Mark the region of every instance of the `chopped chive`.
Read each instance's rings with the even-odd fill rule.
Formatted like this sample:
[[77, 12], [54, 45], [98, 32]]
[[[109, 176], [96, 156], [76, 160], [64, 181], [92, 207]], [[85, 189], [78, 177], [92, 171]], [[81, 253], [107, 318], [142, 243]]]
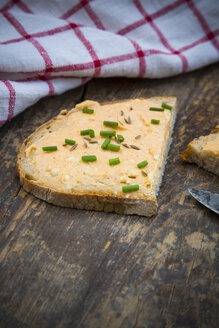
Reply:
[[105, 121], [102, 123], [106, 126], [118, 127], [116, 126], [118, 126], [118, 122], [110, 121]]
[[111, 137], [116, 135], [116, 131], [100, 131], [100, 136], [109, 137], [107, 136]]
[[152, 111], [164, 111], [164, 108], [162, 108], [150, 107], [149, 110]]
[[123, 142], [124, 141], [124, 137], [121, 135], [117, 135], [117, 138], [119, 142]]
[[58, 147], [56, 146], [45, 146], [47, 147], [42, 147], [42, 150], [45, 151], [54, 151], [58, 150]]
[[109, 145], [108, 143], [107, 149], [114, 151], [119, 151], [120, 150], [120, 146], [116, 145], [110, 143]]
[[116, 165], [120, 163], [120, 159], [118, 158], [112, 158], [114, 159], [109, 159], [109, 165]]
[[92, 114], [94, 113], [94, 110], [93, 109], [83, 108], [82, 111], [83, 113]]
[[160, 120], [152, 119], [151, 122], [151, 124], [159, 124], [160, 122]]
[[110, 138], [106, 138], [101, 146], [102, 149], [106, 149], [109, 144], [111, 141], [111, 139]]
[[138, 169], [139, 168], [143, 168], [148, 165], [148, 162], [145, 160], [137, 164]]
[[69, 139], [65, 139], [65, 143], [70, 145], [74, 145], [76, 143], [75, 140]]
[[95, 133], [93, 129], [90, 129], [89, 131], [89, 135], [92, 139], [93, 138], [95, 137]]
[[90, 131], [91, 130], [81, 130], [80, 133], [81, 136], [85, 135], [89, 135]]
[[135, 191], [139, 190], [139, 185], [137, 184], [135, 185], [123, 186], [122, 189], [123, 192], [128, 192]]
[[97, 160], [97, 157], [94, 155], [90, 155], [88, 156], [83, 156], [81, 157], [82, 161], [87, 162], [92, 162]]
[[95, 133], [93, 129], [88, 129], [90, 130], [81, 130], [80, 133], [81, 136], [88, 135], [92, 138], [95, 137]]
[[166, 109], [172, 110], [172, 106], [169, 105], [165, 103], [164, 104], [163, 102], [161, 106]]

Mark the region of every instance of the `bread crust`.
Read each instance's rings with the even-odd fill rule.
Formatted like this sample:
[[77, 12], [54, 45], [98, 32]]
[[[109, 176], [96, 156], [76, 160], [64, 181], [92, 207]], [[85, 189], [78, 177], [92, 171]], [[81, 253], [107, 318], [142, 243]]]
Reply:
[[[21, 185], [26, 191], [31, 193], [36, 197], [58, 206], [80, 209], [110, 212], [115, 212], [121, 214], [137, 214], [137, 215], [149, 217], [155, 214], [158, 206], [156, 197], [152, 195], [147, 195], [143, 198], [132, 199], [123, 197], [115, 197], [112, 192], [112, 195], [106, 194], [102, 191], [95, 191], [92, 195], [90, 192], [72, 193], [61, 192], [47, 187], [36, 181], [26, 174], [22, 167], [22, 161], [25, 156], [25, 150], [31, 143], [39, 138], [54, 125], [60, 123], [58, 122], [67, 116], [73, 111], [78, 111], [76, 108], [69, 111], [62, 110], [59, 115], [37, 128], [23, 143], [18, 154], [16, 169], [19, 176]], [[137, 98], [140, 99], [144, 99], [156, 101], [164, 101], [176, 100], [176, 97], [154, 97], [150, 98]], [[126, 100], [123, 100], [100, 103], [102, 105], [128, 101], [131, 99]]]
[[196, 163], [199, 167], [202, 167], [211, 172], [217, 175], [219, 175], [219, 158], [215, 156], [217, 155], [211, 154], [204, 154], [202, 151], [201, 146], [204, 142], [212, 140], [216, 134], [219, 134], [219, 125], [217, 125], [216, 128], [211, 131], [209, 135], [205, 136], [202, 136], [197, 139], [192, 140], [188, 145], [186, 150], [181, 154], [181, 159], [188, 162], [192, 163]]

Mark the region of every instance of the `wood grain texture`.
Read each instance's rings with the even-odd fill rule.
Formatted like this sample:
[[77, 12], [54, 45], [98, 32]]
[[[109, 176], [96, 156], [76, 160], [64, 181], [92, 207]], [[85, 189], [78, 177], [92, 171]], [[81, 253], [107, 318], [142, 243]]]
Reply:
[[[190, 197], [187, 191], [188, 185], [219, 192], [219, 178], [193, 164], [182, 163], [179, 156], [193, 138], [209, 132], [219, 121], [219, 96], [218, 65], [213, 65], [201, 70], [171, 78], [159, 80], [122, 79], [118, 78], [91, 81], [85, 86], [56, 97], [45, 98], [5, 125], [0, 131], [1, 174], [0, 207], [1, 226], [0, 255], [0, 327], [87, 327], [91, 328], [132, 327], [217, 327], [219, 307], [218, 255], [219, 227], [218, 216], [198, 203]], [[165, 174], [158, 198], [159, 204], [158, 214], [150, 219], [139, 217], [77, 210], [57, 207], [37, 199], [20, 188], [15, 172], [15, 162], [18, 149], [24, 139], [40, 125], [55, 115], [63, 108], [69, 109], [82, 99], [92, 99], [100, 101], [109, 101], [142, 96], [177, 96], [179, 105], [179, 110], [175, 128], [173, 142], [169, 154]]]

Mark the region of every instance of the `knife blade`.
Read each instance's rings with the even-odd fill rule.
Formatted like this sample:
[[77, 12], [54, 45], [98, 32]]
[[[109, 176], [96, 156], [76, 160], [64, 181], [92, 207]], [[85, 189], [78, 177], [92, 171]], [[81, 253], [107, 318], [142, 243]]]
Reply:
[[219, 214], [219, 194], [212, 192], [204, 190], [198, 189], [191, 187], [189, 187], [188, 190], [193, 197], [202, 204], [216, 213]]

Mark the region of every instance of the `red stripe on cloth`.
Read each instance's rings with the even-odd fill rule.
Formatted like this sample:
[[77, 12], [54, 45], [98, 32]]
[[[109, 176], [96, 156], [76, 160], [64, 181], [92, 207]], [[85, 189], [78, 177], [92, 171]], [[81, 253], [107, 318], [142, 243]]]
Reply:
[[156, 12], [151, 15], [151, 17], [153, 20], [166, 14], [180, 6], [185, 3], [185, 0], [177, 0], [177, 1], [162, 8]]
[[10, 1], [6, 4], [0, 9], [0, 12], [6, 11], [12, 8], [19, 0], [12, 0]]
[[[52, 62], [48, 54], [42, 45], [36, 40], [32, 38], [29, 38], [27, 33], [23, 27], [12, 14], [8, 12], [4, 12], [3, 14], [8, 21], [14, 26], [17, 31], [31, 43], [33, 44], [33, 45], [38, 51], [44, 60], [46, 68], [45, 72], [49, 74], [53, 66]], [[46, 80], [45, 82], [48, 84], [49, 90], [48, 94], [50, 95], [54, 93], [54, 87], [51, 82]]]
[[[63, 72], [71, 72], [77, 71], [88, 70], [93, 68], [93, 62], [89, 62], [85, 63], [71, 65], [67, 65], [55, 67], [50, 71], [54, 73]], [[123, 55], [110, 57], [100, 60], [101, 66], [114, 63], [137, 58], [138, 56], [136, 52], [132, 53], [131, 53]], [[179, 52], [183, 52], [201, 43], [203, 43], [209, 40], [207, 36], [206, 36], [182, 48], [178, 49]], [[169, 55], [167, 56], [175, 55], [175, 54], [158, 50], [154, 49], [143, 50], [144, 56], [146, 56], [160, 54]], [[42, 74], [46, 72], [43, 70], [36, 70], [32, 71], [18, 71], [15, 73], [24, 74], [37, 74], [35, 73]], [[58, 76], [57, 78], [82, 78], [79, 76], [66, 76], [62, 75], [64, 76]], [[219, 35], [219, 29], [218, 29], [213, 32], [215, 36]], [[52, 79], [57, 77], [55, 75], [54, 77], [49, 77]]]
[[186, 0], [187, 3], [189, 7], [192, 11], [194, 15], [195, 15], [199, 22], [208, 39], [209, 40], [210, 40], [212, 44], [216, 49], [219, 53], [219, 44], [216, 39], [214, 34], [209, 27], [204, 17], [195, 5], [193, 1], [191, 0]]
[[12, 14], [8, 12], [4, 12], [3, 14], [4, 16], [14, 27], [25, 39], [34, 45], [34, 46], [38, 51], [44, 60], [46, 68], [46, 72], [50, 72], [53, 66], [52, 62], [48, 54], [42, 45], [36, 40], [32, 38], [29, 38], [29, 36], [23, 27]]
[[[134, 41], [130, 39], [131, 44], [132, 43], [136, 50], [137, 55], [139, 59], [139, 77], [141, 77], [144, 75], [146, 68], [145, 60], [144, 58], [144, 54], [140, 46]], [[85, 9], [93, 21], [97, 28], [98, 27], [100, 29], [105, 30], [105, 28], [97, 15], [92, 9], [87, 0], [84, 0], [83, 3], [86, 3]], [[97, 54], [91, 48], [91, 44], [88, 44], [89, 40], [85, 40], [85, 38], [81, 39], [81, 35], [80, 37], [79, 34], [77, 34], [80, 39], [84, 44], [90, 53], [94, 61], [94, 63], [98, 62], [98, 66], [97, 67], [95, 66], [96, 71], [94, 76], [99, 76], [101, 68], [99, 65], [100, 62], [96, 55]], [[97, 72], [98, 68], [100, 70]], [[76, 33], [78, 32], [76, 31], [75, 31]]]
[[[184, 3], [185, 3], [185, 0], [177, 0], [177, 1], [164, 7], [156, 12], [150, 15], [150, 18], [153, 20], [166, 14], [175, 9]], [[147, 19], [146, 21], [144, 17], [144, 19], [140, 19], [140, 20], [133, 23], [124, 28], [117, 32], [117, 34], [124, 35], [133, 30], [147, 23]]]
[[17, 5], [23, 12], [33, 14], [33, 13], [27, 6], [27, 5], [20, 0], [18, 0], [17, 3]]
[[83, 27], [83, 25], [79, 24], [69, 23], [69, 24], [49, 30], [40, 32], [37, 32], [32, 34], [28, 34], [24, 37], [22, 37], [5, 41], [4, 42], [0, 42], [0, 44], [4, 44], [4, 45], [12, 43], [14, 43], [22, 41], [27, 40], [27, 38], [32, 38], [48, 36], [58, 34], [56, 33], [61, 33], [65, 31], [73, 29], [77, 27]]
[[144, 53], [138, 43], [133, 40], [132, 40], [128, 38], [129, 40], [133, 45], [136, 50], [137, 55], [139, 59], [139, 72], [138, 77], [143, 77], [146, 71], [146, 66], [145, 57]]
[[188, 63], [186, 57], [180, 53], [181, 52], [175, 50], [169, 43], [158, 27], [155, 24], [152, 19], [150, 15], [148, 15], [146, 11], [142, 6], [139, 0], [134, 0], [134, 3], [139, 11], [144, 17], [146, 21], [148, 21], [152, 28], [154, 29], [163, 45], [169, 50], [172, 52], [170, 53], [177, 55], [181, 59], [182, 63], [182, 72], [184, 72], [186, 71], [188, 67]]
[[[85, 70], [92, 69], [94, 65], [92, 60], [91, 62], [84, 63], [80, 64], [66, 65], [55, 67], [50, 71], [56, 73], [62, 72], [81, 71]], [[102, 66], [115, 63], [138, 58], [138, 56], [136, 52], [132, 53], [130, 53], [122, 55], [109, 57], [100, 60], [100, 62], [101, 66]], [[150, 49], [148, 50], [144, 50], [143, 52], [145, 57], [146, 56], [160, 54], [168, 55], [169, 56], [173, 55], [172, 53], [168, 52], [166, 52], [154, 49]], [[40, 74], [44, 74], [46, 70], [35, 70], [33, 71], [18, 71], [15, 73], [24, 74], [36, 74], [36, 73]]]
[[40, 76], [39, 79], [40, 80], [44, 81], [48, 86], [49, 90], [48, 95], [50, 95], [54, 94], [54, 87], [52, 83], [48, 78], [44, 76]]
[[117, 34], [122, 35], [124, 35], [143, 25], [145, 24], [145, 19], [143, 18], [144, 19], [140, 19], [140, 20], [133, 23], [118, 31]]
[[89, 40], [86, 39], [82, 32], [79, 28], [75, 28], [74, 31], [77, 36], [79, 39], [83, 44], [86, 48], [90, 54], [93, 60], [94, 72], [93, 78], [94, 77], [98, 77], [100, 75], [101, 69], [101, 64], [99, 59], [94, 49], [89, 41]]
[[[0, 80], [2, 82], [3, 82], [8, 89], [9, 91], [9, 100], [8, 115], [7, 120], [9, 120], [13, 117], [15, 102], [16, 98], [16, 94], [15, 90], [12, 85], [8, 80]], [[5, 122], [4, 120], [3, 122]]]
[[98, 16], [91, 7], [89, 3], [87, 3], [87, 6], [86, 4], [85, 9], [88, 14], [94, 23], [96, 27], [100, 29], [105, 30], [105, 28], [100, 19]]
[[[83, 44], [86, 48], [90, 54], [93, 60], [94, 72], [94, 77], [98, 77], [100, 74], [101, 70], [101, 66], [100, 61], [94, 49], [89, 41], [90, 40], [87, 40], [81, 30], [78, 27], [74, 29], [74, 31], [78, 38]], [[66, 19], [72, 15], [77, 11], [82, 8], [88, 5], [92, 0], [82, 0], [79, 4], [74, 6], [59, 18], [64, 19]], [[71, 24], [70, 21], [69, 24]]]
[[49, 73], [51, 70], [53, 66], [52, 60], [51, 59], [48, 54], [44, 48], [37, 40], [33, 39], [29, 39], [29, 40], [35, 47], [43, 58], [46, 66], [46, 73]]
[[[10, 79], [11, 81], [20, 82], [30, 82], [41, 81], [45, 81], [49, 79], [44, 77], [45, 76], [39, 76], [39, 75], [37, 76], [29, 77], [21, 79], [20, 78], [16, 79]], [[80, 76], [69, 76], [61, 75], [57, 75], [55, 76], [51, 76], [50, 75], [49, 80], [62, 79], [74, 79], [79, 78], [77, 79], [81, 79], [83, 78]], [[85, 78], [86, 79], [90, 77], [88, 76], [84, 76], [86, 77], [82, 77]]]
[[[138, 58], [138, 56], [136, 52], [133, 53], [125, 54], [124, 55], [114, 56], [103, 59], [100, 60], [101, 67], [102, 66], [112, 64], [124, 61]], [[143, 51], [144, 56], [148, 56], [154, 54], [160, 54], [171, 55], [173, 54], [169, 53], [153, 49], [149, 50], [147, 50]], [[69, 70], [75, 71], [75, 64], [73, 68], [72, 65], [67, 65], [69, 66], [56, 67], [54, 68], [54, 72], [65, 71], [71, 71]], [[78, 64], [78, 70], [84, 69], [81, 67], [80, 66], [82, 65], [89, 66], [93, 63], [91, 61], [90, 63]]]
[[88, 4], [88, 2], [94, 1], [92, 0], [88, 0], [86, 1], [81, 1], [76, 5], [75, 5], [64, 13], [63, 15], [58, 18], [63, 19], [67, 19], [74, 14], [79, 10], [81, 9]]
[[[204, 36], [204, 37], [190, 44], [179, 49], [178, 50], [178, 51], [183, 52], [192, 48], [198, 45], [207, 41], [210, 41], [208, 36]], [[218, 36], [219, 34], [219, 29], [215, 30], [213, 32], [214, 37]]]
[[[91, 69], [93, 69], [94, 65], [93, 61], [90, 61], [90, 62], [78, 64], [66, 65], [54, 67], [50, 70], [51, 74], [53, 72], [60, 72], [77, 71], [81, 71]], [[24, 71], [17, 71], [14, 73], [25, 74], [36, 74], [36, 73], [40, 74], [44, 74], [45, 72], [44, 68], [43, 70]], [[9, 72], [7, 71], [6, 71], [7, 73]]]
[[48, 96], [49, 95], [50, 95], [54, 94], [54, 90], [55, 92], [54, 87], [51, 81], [47, 80], [48, 81], [44, 81], [48, 84], [49, 90]]
[[[16, 93], [14, 88], [11, 83], [7, 80], [0, 80], [2, 82], [3, 82], [8, 89], [9, 91], [9, 103], [8, 112], [8, 116], [6, 120], [1, 120], [0, 122], [0, 126], [4, 124], [5, 122], [10, 120], [13, 116], [15, 104], [16, 98]], [[54, 87], [52, 83], [50, 81], [43, 79], [47, 83], [49, 87], [49, 91], [48, 95], [50, 95], [54, 93]]]

